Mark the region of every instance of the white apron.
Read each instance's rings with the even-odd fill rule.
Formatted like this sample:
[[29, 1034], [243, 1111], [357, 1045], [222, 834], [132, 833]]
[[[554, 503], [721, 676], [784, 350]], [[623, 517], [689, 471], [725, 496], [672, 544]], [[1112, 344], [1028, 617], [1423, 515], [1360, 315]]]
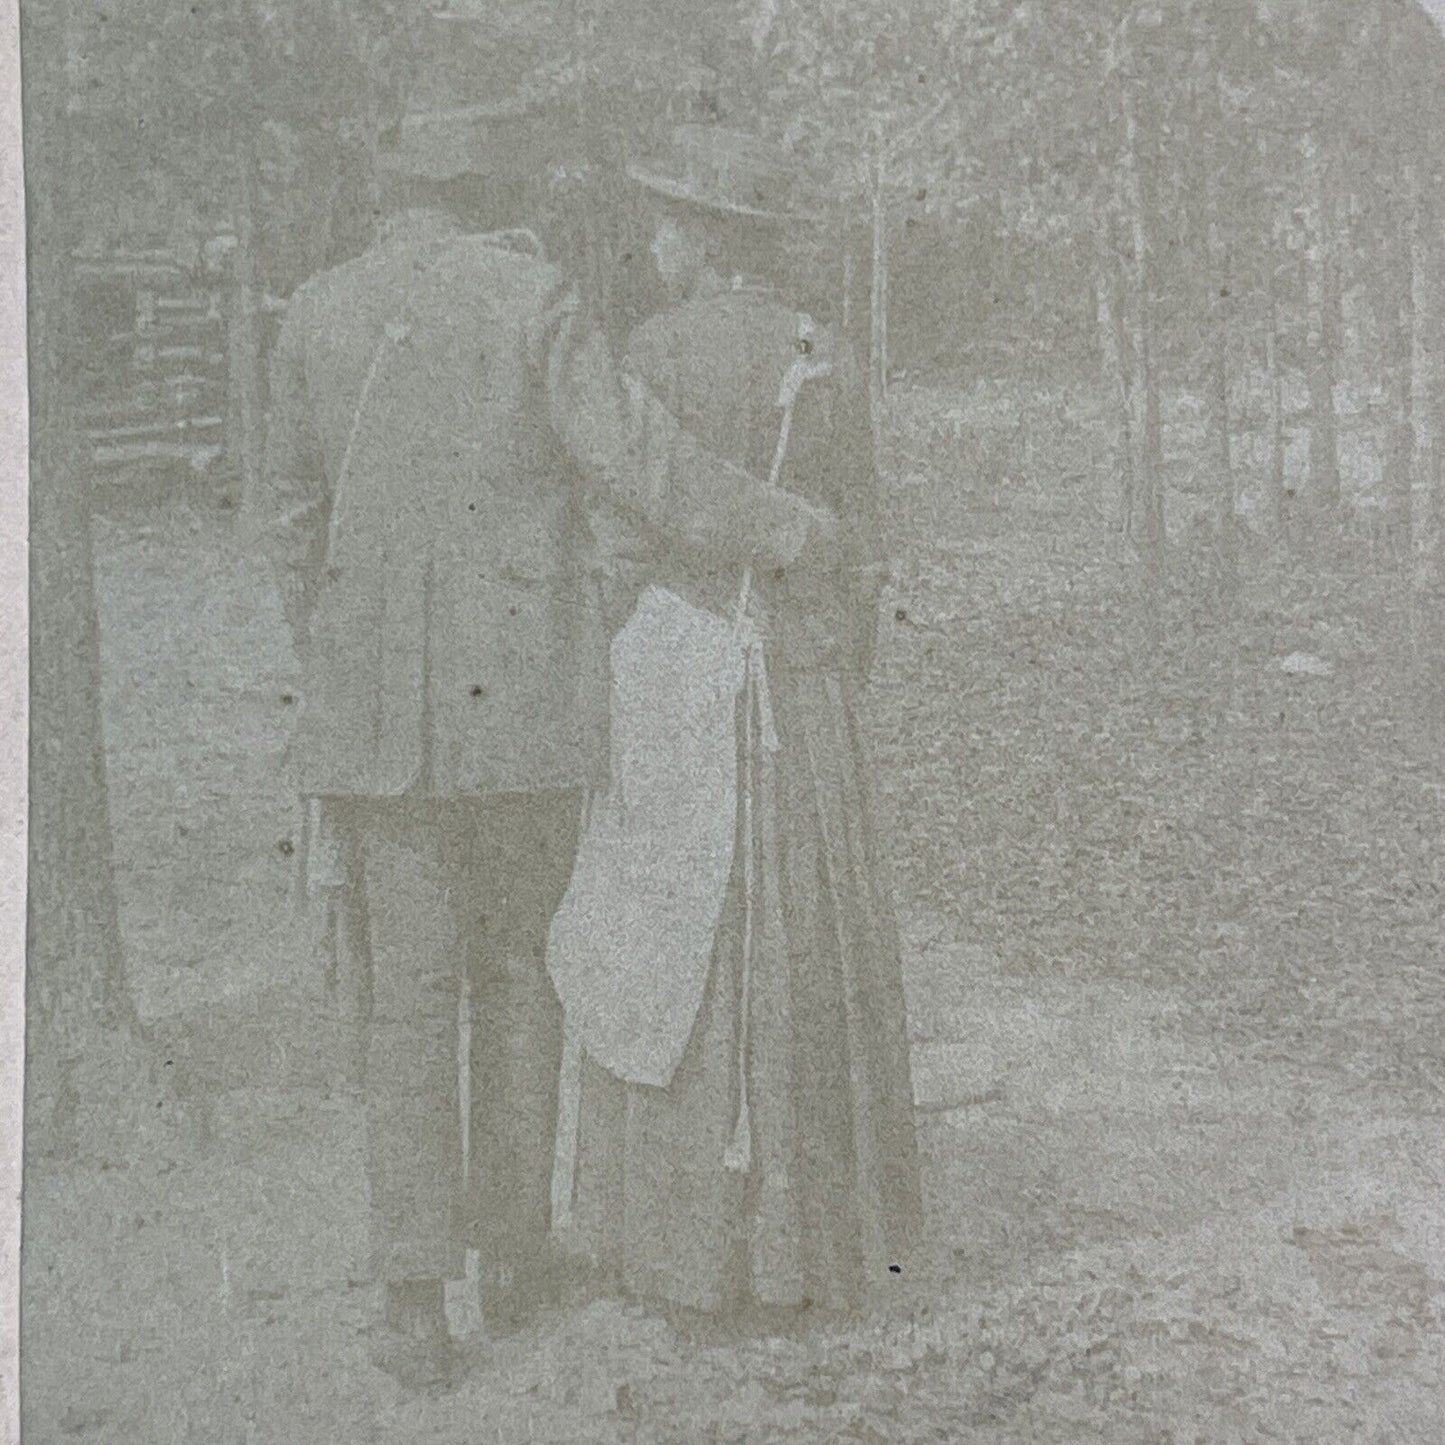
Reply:
[[591, 806], [566, 895], [551, 923], [546, 961], [573, 1039], [592, 1060], [625, 1082], [664, 1086], [671, 1082], [700, 1008], [733, 860], [737, 816], [736, 703], [747, 677], [747, 645], [731, 621], [694, 607], [669, 591], [651, 586], [612, 643], [612, 788]]

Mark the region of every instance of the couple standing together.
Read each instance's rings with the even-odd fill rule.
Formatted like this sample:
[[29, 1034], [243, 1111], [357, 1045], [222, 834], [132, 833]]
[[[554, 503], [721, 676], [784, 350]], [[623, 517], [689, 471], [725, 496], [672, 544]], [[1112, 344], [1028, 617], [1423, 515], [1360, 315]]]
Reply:
[[[267, 466], [249, 507], [275, 562], [306, 674], [292, 761], [309, 808], [311, 888], [333, 888], [339, 929], [362, 966], [371, 1271], [386, 1287], [375, 1358], [409, 1383], [446, 1379], [452, 1368], [442, 1282], [461, 1277], [464, 1250], [480, 1252], [483, 1311], [495, 1326], [522, 1317], [546, 1291], [559, 1252], [585, 1256], [607, 1288], [667, 1307], [721, 1314], [851, 1309], [907, 1268], [920, 1212], [900, 962], [853, 712], [876, 627], [881, 529], [866, 385], [846, 348], [769, 288], [770, 256], [797, 198], [786, 167], [756, 142], [716, 127], [681, 127], [665, 165], [631, 179], [651, 210], [651, 257], [671, 302], [631, 332], [619, 362], [561, 272], [505, 233], [478, 234], [468, 207], [475, 141], [464, 113], [407, 121], [384, 160], [390, 216], [370, 251], [303, 286], [292, 300], [273, 361]], [[723, 693], [736, 750], [723, 779], [672, 779], [684, 816], [727, 799], [726, 845], [702, 860], [719, 873], [700, 971], [669, 1016], [675, 1043], [661, 1070], [627, 1070], [584, 1044], [654, 1016], [624, 958], [610, 999], [605, 965], [564, 1009], [547, 940], [560, 906], [585, 947], [590, 917], [571, 892], [590, 802], [617, 795], [616, 631], [649, 600], [665, 602], [651, 646], [668, 664], [630, 700], [664, 718], [688, 685], [686, 649], [667, 650], [667, 617], [746, 624], [745, 680]], [[589, 865], [607, 872], [607, 844], [594, 833]], [[459, 1012], [471, 1057], [458, 1068]]]

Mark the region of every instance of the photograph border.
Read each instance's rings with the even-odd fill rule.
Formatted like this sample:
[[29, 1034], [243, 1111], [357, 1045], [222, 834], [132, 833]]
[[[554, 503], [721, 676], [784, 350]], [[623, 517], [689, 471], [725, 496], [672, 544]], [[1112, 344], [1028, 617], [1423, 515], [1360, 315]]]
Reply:
[[24, 1058], [24, 1003], [27, 849], [28, 635], [28, 410], [24, 178], [18, 0], [0, 0], [0, 279], [0, 497], [0, 718], [0, 958], [0, 1445], [19, 1442], [19, 1266]]

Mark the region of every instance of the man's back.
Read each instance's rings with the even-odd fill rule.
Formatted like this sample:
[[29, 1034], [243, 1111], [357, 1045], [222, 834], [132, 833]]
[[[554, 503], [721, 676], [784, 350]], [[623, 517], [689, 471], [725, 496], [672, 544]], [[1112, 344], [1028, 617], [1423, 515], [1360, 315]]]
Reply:
[[296, 297], [278, 355], [279, 409], [269, 473], [313, 502], [312, 672], [296, 756], [306, 791], [387, 794], [419, 787], [445, 796], [569, 786], [591, 781], [602, 764], [598, 724], [605, 659], [579, 569], [577, 489], [548, 417], [534, 347], [550, 304], [566, 287], [557, 269], [428, 216], [414, 218], [365, 255], [310, 282]]
[[395, 425], [419, 456], [444, 449], [437, 438], [466, 432], [477, 451], [476, 423], [488, 411], [495, 442], [495, 415], [515, 415], [524, 382], [523, 349], [546, 304], [564, 286], [560, 271], [538, 258], [512, 250], [493, 237], [468, 235], [442, 217], [425, 213], [408, 216], [365, 254], [313, 279], [296, 292], [280, 344], [302, 360], [308, 417], [330, 485], [335, 486], [353, 429], [375, 435]]

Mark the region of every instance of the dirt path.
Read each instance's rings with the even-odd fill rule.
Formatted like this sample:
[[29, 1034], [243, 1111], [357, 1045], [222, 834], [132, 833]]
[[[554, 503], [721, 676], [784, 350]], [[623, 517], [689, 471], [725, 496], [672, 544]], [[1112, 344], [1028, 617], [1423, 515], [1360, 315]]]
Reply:
[[[446, 1400], [406, 1399], [366, 1365], [358, 1329], [373, 1301], [359, 1273], [366, 1192], [343, 995], [331, 1000], [288, 912], [296, 818], [276, 769], [296, 682], [274, 597], [223, 521], [198, 509], [114, 516], [100, 530], [107, 725], [127, 939], [142, 1012], [155, 1026], [157, 1097], [89, 1100], [90, 1144], [81, 1162], [37, 1161], [28, 1178], [27, 1438], [197, 1445], [649, 1441], [1209, 1442], [1432, 1442], [1445, 1437], [1445, 1116], [1438, 1087], [1438, 939], [1432, 902], [1329, 897], [1331, 855], [1309, 841], [1307, 775], [1260, 761], [1257, 829], [1294, 863], [1258, 849], [1256, 875], [1194, 884], [1190, 863], [1224, 847], [1207, 829], [1210, 770], [1247, 743], [1261, 695], [1216, 713], [1212, 685], [1177, 686], [1140, 743], [1090, 576], [1105, 584], [1109, 558], [1069, 540], [1073, 525], [978, 505], [963, 531], [936, 526], [892, 601], [880, 685], [896, 797], [914, 800], [906, 865], [910, 1007], [935, 1259], [927, 1277], [900, 1279], [892, 1308], [856, 1329], [799, 1339], [704, 1343], [605, 1302], [545, 1321], [522, 1339], [494, 1342], [461, 1391]], [[1364, 846], [1374, 746], [1355, 742], [1351, 767], [1313, 790], [1333, 807], [1333, 838]], [[1439, 850], [1409, 814], [1376, 837], [1423, 886]], [[1324, 888], [1292, 926], [1279, 901], [1313, 869]], [[1309, 703], [1285, 693], [1304, 752], [1326, 741]], [[1190, 743], [1194, 706], [1211, 732], [1206, 748]], [[968, 747], [936, 745], [945, 725]], [[1382, 876], [1367, 849], [1361, 877]]]
[[30, 1312], [28, 1407], [37, 1437], [147, 1442], [381, 1442], [901, 1440], [1024, 1441], [1434, 1441], [1445, 1422], [1438, 1380], [1445, 1377], [1445, 1220], [1441, 1208], [1445, 1121], [1368, 1108], [1291, 1083], [1279, 1068], [1191, 1047], [1168, 999], [1072, 983], [1041, 992], [967, 970], [982, 961], [936, 948], [912, 976], [930, 995], [935, 1037], [917, 1046], [930, 1219], [939, 1261], [932, 1278], [904, 1281], [888, 1318], [809, 1340], [691, 1344], [658, 1321], [601, 1302], [496, 1346], [461, 1391], [446, 1401], [405, 1399], [367, 1366], [357, 1333], [372, 1302], [367, 1288], [347, 1285], [361, 1261], [365, 1201], [359, 1110], [342, 1088], [286, 1081], [279, 1053], [274, 1076], [219, 1094], [210, 1142], [199, 1148], [188, 1125], [113, 1143], [104, 1160], [32, 1179], [31, 1268], [55, 1269], [44, 1310]]

